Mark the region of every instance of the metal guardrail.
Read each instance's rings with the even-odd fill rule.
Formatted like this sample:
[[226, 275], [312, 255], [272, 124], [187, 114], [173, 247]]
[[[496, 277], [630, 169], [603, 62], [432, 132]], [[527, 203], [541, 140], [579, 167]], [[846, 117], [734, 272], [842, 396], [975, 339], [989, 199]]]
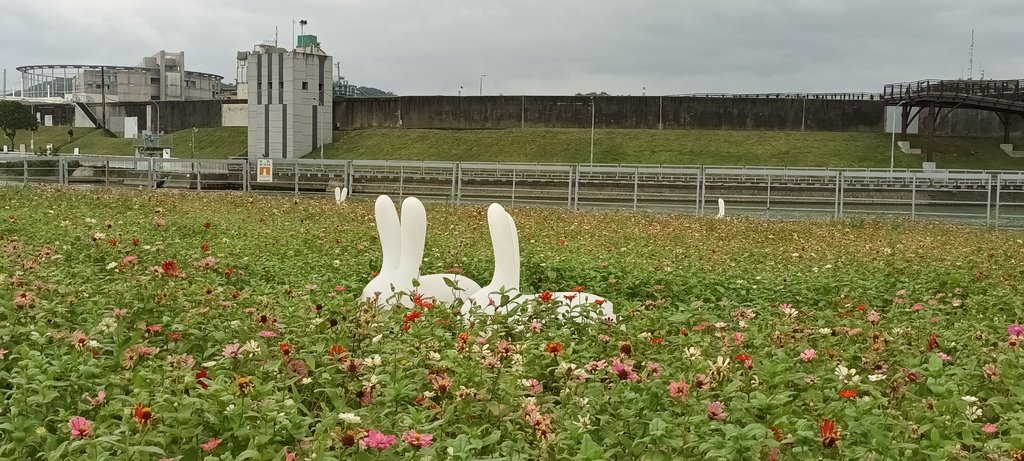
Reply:
[[882, 98], [888, 100], [904, 99], [917, 95], [933, 93], [951, 93], [980, 96], [986, 96], [1016, 100], [1020, 100], [1022, 91], [1024, 87], [1024, 80], [980, 80], [966, 79], [945, 80], [929, 79], [923, 80], [888, 84], [884, 86]]
[[331, 197], [335, 187], [347, 187], [352, 197], [372, 197], [384, 193], [400, 199], [412, 195], [428, 200], [456, 203], [501, 203], [508, 206], [523, 204], [566, 207], [572, 209], [643, 209], [709, 215], [718, 214], [718, 198], [725, 200], [727, 214], [787, 219], [836, 218], [851, 216], [888, 216], [954, 220], [996, 227], [1024, 228], [1024, 172], [1013, 171], [807, 168], [587, 164], [560, 164], [274, 159], [272, 180], [260, 182], [256, 162], [248, 159], [203, 160], [90, 156], [1, 155], [0, 160], [0, 184], [54, 184], [84, 187], [124, 187], [213, 191]]

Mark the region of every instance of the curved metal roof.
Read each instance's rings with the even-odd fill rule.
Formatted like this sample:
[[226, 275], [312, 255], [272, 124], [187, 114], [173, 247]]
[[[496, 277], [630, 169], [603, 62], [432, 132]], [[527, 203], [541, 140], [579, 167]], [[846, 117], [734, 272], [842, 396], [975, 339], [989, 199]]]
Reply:
[[[51, 65], [30, 65], [17, 67], [16, 70], [23, 73], [27, 71], [35, 70], [58, 69], [81, 69], [98, 70], [103, 68], [116, 70], [137, 71], [155, 71], [160, 69], [156, 68], [135, 66], [93, 65], [67, 64], [53, 64]], [[223, 76], [208, 73], [185, 70], [183, 74], [215, 79], [218, 80], [223, 80]]]

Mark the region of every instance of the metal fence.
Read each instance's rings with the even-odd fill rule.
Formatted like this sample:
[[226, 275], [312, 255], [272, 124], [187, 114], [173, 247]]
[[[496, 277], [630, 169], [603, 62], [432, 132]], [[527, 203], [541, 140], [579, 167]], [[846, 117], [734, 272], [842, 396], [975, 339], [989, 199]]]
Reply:
[[756, 216], [775, 219], [837, 218], [855, 216], [894, 216], [912, 219], [942, 219], [1003, 228], [1024, 228], [1024, 171], [943, 170], [939, 171], [862, 169], [549, 164], [287, 159], [275, 159], [269, 181], [261, 181], [255, 160], [243, 159], [202, 160], [116, 157], [4, 155], [0, 157], [0, 184], [55, 184], [85, 187], [124, 187], [210, 191], [233, 191], [296, 196], [333, 196], [334, 187], [347, 187], [353, 197], [373, 197], [380, 194], [454, 203], [501, 203], [507, 206], [522, 204], [566, 207], [572, 209], [643, 209], [709, 215], [718, 214], [718, 198], [725, 200], [727, 216]]

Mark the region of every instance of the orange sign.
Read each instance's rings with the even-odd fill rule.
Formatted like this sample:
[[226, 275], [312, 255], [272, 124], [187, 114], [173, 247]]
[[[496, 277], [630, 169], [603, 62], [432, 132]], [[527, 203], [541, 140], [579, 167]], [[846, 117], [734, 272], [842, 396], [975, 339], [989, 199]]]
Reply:
[[271, 159], [259, 159], [257, 166], [257, 182], [273, 182], [273, 167]]

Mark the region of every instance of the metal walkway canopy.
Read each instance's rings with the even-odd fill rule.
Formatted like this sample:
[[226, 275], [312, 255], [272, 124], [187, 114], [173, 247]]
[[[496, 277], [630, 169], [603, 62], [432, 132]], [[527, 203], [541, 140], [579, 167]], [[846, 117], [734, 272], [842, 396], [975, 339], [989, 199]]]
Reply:
[[[1004, 127], [1003, 144], [1009, 144], [1010, 122], [1013, 115], [1024, 117], [1024, 80], [959, 80], [921, 80], [912, 82], [894, 83], [885, 85], [881, 99], [891, 105], [902, 106], [901, 139], [906, 140], [907, 129], [913, 119], [924, 110], [928, 110], [928, 115], [924, 118], [927, 137], [927, 145], [924, 151], [928, 162], [933, 160], [933, 139], [936, 127], [949, 113], [958, 108], [988, 111], [996, 113]], [[946, 114], [942, 116], [942, 109], [949, 109]], [[912, 113], [915, 107], [917, 111]]]

